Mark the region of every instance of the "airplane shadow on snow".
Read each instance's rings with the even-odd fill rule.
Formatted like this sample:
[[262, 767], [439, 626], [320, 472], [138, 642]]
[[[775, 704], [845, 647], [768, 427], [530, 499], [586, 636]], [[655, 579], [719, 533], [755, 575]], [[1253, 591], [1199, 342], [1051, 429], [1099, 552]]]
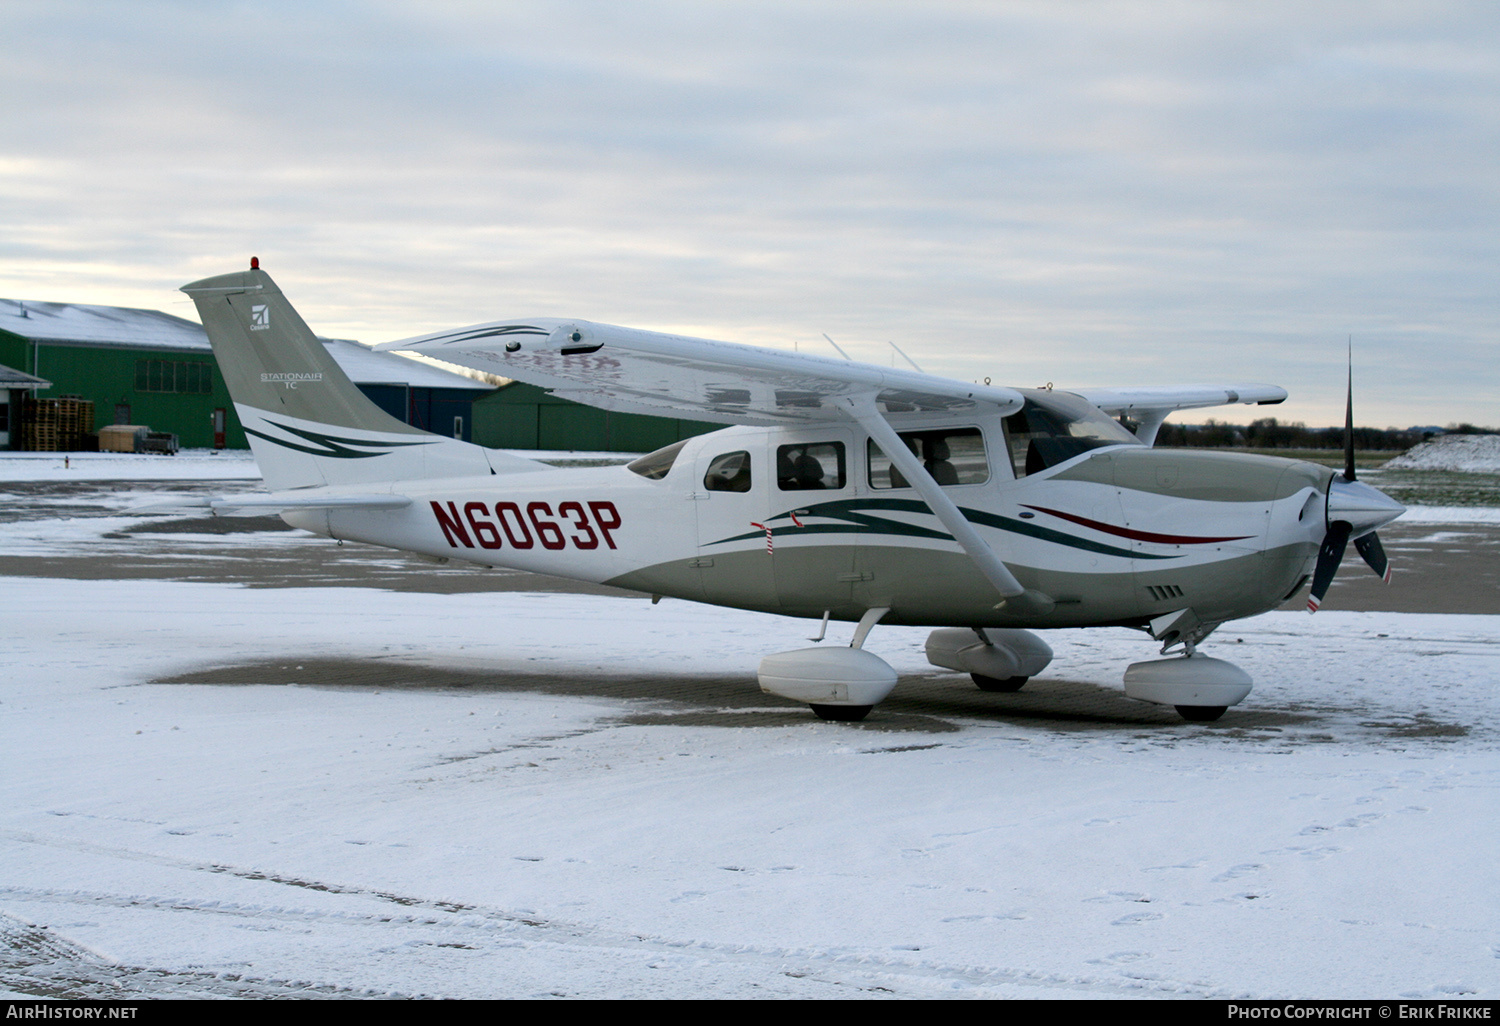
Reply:
[[[193, 670], [152, 680], [152, 684], [249, 685], [293, 685], [331, 689], [531, 693], [650, 702], [652, 707], [616, 718], [619, 724], [737, 727], [779, 727], [822, 724], [802, 704], [760, 692], [753, 678], [730, 675], [597, 675], [443, 667], [383, 659], [311, 658], [269, 660]], [[985, 694], [957, 673], [904, 676], [894, 693], [862, 723], [837, 725], [831, 729], [951, 733], [974, 721], [1022, 724], [1069, 732], [1167, 728], [1174, 734], [1203, 730], [1238, 730], [1313, 725], [1320, 717], [1316, 711], [1233, 709], [1218, 723], [1187, 725], [1171, 708], [1132, 701], [1117, 689], [1090, 683], [1042, 678], [1028, 683], [1023, 691], [1011, 694]]]

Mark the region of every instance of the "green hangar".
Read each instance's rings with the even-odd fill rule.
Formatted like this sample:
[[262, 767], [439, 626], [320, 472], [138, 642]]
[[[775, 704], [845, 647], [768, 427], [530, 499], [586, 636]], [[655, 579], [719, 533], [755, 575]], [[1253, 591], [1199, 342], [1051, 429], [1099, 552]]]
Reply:
[[[91, 434], [111, 424], [133, 424], [176, 435], [182, 448], [248, 447], [201, 324], [166, 313], [144, 309], [0, 299], [0, 407], [6, 423], [0, 429], [0, 448], [21, 448], [30, 439], [52, 437], [26, 428], [26, 417], [45, 416], [45, 408], [66, 396], [68, 411], [82, 411], [78, 432]], [[499, 387], [395, 354], [376, 352], [354, 341], [322, 339], [334, 359], [364, 394], [392, 416], [422, 429], [498, 448], [586, 451], [645, 452], [719, 426], [698, 422], [607, 412], [556, 397], [532, 386], [512, 382]], [[78, 446], [46, 443], [35, 448], [72, 448]]]
[[[35, 391], [40, 401], [73, 395], [93, 404], [91, 433], [111, 424], [137, 424], [177, 435], [181, 446], [245, 448], [247, 444], [201, 324], [163, 312], [143, 309], [0, 299], [0, 364], [51, 385]], [[425, 429], [470, 440], [473, 400], [494, 390], [494, 386], [408, 359], [374, 352], [352, 341], [323, 339], [332, 356], [370, 398], [393, 416]], [[10, 442], [15, 446], [26, 414], [10, 410]]]

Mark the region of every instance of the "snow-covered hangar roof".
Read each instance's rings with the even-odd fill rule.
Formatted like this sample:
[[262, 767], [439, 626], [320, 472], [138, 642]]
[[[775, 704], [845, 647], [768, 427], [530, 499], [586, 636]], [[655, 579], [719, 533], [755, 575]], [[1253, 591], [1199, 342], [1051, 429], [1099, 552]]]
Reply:
[[[201, 324], [160, 311], [92, 305], [0, 299], [0, 329], [34, 342], [117, 348], [148, 348], [204, 352], [212, 350]], [[358, 384], [392, 384], [416, 387], [488, 391], [494, 386], [414, 360], [372, 350], [356, 341], [321, 339], [339, 366]]]

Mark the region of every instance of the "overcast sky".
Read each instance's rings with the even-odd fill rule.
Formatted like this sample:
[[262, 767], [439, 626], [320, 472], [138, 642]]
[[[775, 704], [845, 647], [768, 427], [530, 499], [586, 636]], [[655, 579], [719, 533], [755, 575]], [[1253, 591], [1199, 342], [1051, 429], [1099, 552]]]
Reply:
[[254, 253], [318, 333], [375, 342], [491, 319], [550, 314], [828, 353], [824, 331], [859, 357], [889, 364], [893, 340], [928, 371], [1026, 386], [1268, 381], [1292, 391], [1284, 407], [1225, 410], [1239, 422], [1267, 413], [1319, 425], [1342, 422], [1345, 337], [1355, 336], [1357, 420], [1378, 426], [1470, 422], [1500, 426], [1500, 123], [1500, 3], [1440, 3], [783, 3], [95, 2], [3, 0], [0, 20], [0, 297], [152, 307], [194, 318], [180, 283], [243, 267]]

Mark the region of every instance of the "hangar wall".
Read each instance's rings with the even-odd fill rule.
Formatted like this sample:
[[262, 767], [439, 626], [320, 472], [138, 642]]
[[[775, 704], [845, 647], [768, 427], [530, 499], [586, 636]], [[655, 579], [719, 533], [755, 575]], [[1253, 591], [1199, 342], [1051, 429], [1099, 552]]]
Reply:
[[[212, 411], [226, 409], [226, 444], [232, 448], [246, 448], [247, 442], [211, 353], [186, 352], [180, 349], [114, 349], [98, 345], [78, 346], [34, 342], [0, 330], [0, 363], [19, 368], [53, 382], [51, 389], [37, 392], [40, 399], [77, 394], [94, 401], [95, 421], [92, 431], [116, 423], [116, 404], [130, 407], [128, 417], [122, 422], [150, 425], [153, 429], [176, 433], [182, 447], [211, 447], [213, 443]], [[38, 375], [34, 365], [47, 369]]]
[[600, 410], [549, 394], [537, 386], [513, 381], [473, 404], [476, 442], [496, 448], [583, 451], [648, 452], [679, 440], [719, 429], [724, 425]]

